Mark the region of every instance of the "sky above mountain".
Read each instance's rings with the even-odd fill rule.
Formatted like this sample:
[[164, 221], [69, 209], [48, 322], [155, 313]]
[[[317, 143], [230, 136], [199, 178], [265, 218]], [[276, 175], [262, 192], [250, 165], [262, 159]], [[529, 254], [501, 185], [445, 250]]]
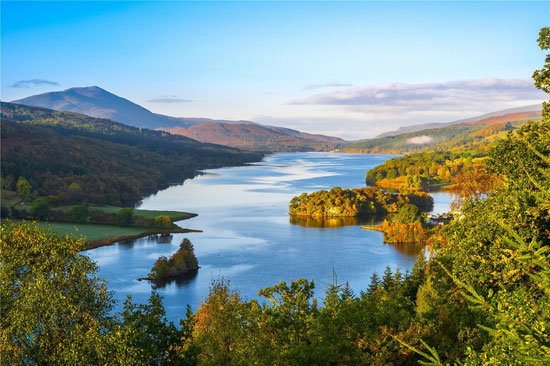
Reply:
[[97, 85], [158, 113], [174, 116], [248, 120], [350, 139], [366, 138], [405, 125], [456, 120], [502, 109], [535, 104], [545, 99], [532, 85], [531, 74], [543, 64], [544, 56], [536, 42], [540, 28], [549, 24], [550, 2], [143, 2], [9, 2], [1, 1], [1, 88], [2, 100], [13, 100], [35, 94], [78, 86]]

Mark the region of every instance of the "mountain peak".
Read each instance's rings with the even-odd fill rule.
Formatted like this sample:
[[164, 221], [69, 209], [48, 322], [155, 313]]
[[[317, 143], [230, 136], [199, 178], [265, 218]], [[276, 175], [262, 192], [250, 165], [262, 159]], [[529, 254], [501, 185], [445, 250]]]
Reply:
[[63, 111], [77, 112], [98, 118], [106, 118], [130, 125], [152, 129], [167, 125], [171, 121], [170, 117], [155, 114], [143, 107], [124, 98], [118, 96], [98, 86], [88, 86], [86, 87], [75, 87], [60, 91], [44, 93], [13, 101], [15, 103], [46, 108]]

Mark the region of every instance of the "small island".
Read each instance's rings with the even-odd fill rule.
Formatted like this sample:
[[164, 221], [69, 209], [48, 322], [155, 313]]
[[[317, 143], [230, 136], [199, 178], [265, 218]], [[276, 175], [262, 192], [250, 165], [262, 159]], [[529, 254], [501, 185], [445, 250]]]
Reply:
[[418, 192], [406, 194], [392, 194], [384, 193], [379, 187], [371, 187], [352, 189], [343, 189], [339, 187], [335, 187], [329, 191], [323, 190], [314, 192], [309, 194], [305, 193], [295, 197], [291, 201], [289, 207], [289, 214], [293, 216], [303, 216], [328, 218], [333, 217], [350, 217], [375, 214], [397, 213], [401, 207], [407, 204], [412, 204], [424, 211], [430, 211], [433, 206], [433, 199], [428, 193], [422, 192]]
[[153, 267], [147, 277], [138, 279], [141, 280], [162, 281], [179, 278], [195, 271], [199, 268], [197, 259], [194, 253], [194, 248], [190, 240], [185, 237], [180, 244], [178, 250], [169, 258], [162, 256], [157, 259]]
[[384, 233], [383, 240], [385, 243], [392, 244], [425, 244], [432, 234], [432, 229], [427, 226], [424, 216], [418, 207], [412, 204], [407, 204], [402, 206], [397, 214], [392, 220], [386, 219], [380, 226], [361, 226], [364, 229], [380, 231]]

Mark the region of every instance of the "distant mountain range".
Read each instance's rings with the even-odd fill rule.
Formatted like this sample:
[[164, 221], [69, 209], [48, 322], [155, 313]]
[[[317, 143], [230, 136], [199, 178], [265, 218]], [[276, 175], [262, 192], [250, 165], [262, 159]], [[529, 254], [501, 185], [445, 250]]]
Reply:
[[465, 123], [481, 121], [493, 117], [501, 117], [509, 118], [512, 116], [504, 117], [508, 115], [516, 114], [520, 117], [519, 113], [523, 113], [521, 119], [540, 116], [541, 110], [541, 104], [513, 108], [497, 111], [466, 119], [443, 123], [430, 123], [401, 127], [395, 131], [391, 131], [380, 134], [376, 138], [401, 135], [401, 134], [424, 130], [427, 129], [439, 128], [451, 125]]
[[184, 135], [203, 142], [213, 143], [235, 147], [275, 151], [326, 151], [343, 146], [345, 141], [338, 138], [320, 135], [315, 135], [284, 128], [259, 124], [249, 121], [214, 120], [205, 118], [191, 118], [173, 117], [154, 113], [139, 105], [96, 86], [73, 88], [62, 91], [44, 93], [13, 101], [12, 103], [41, 107], [61, 111], [75, 112], [98, 118], [106, 118], [135, 127], [165, 130], [174, 134]]
[[345, 146], [346, 142], [340, 138], [305, 133], [291, 129], [279, 127], [254, 124], [201, 123], [186, 128], [182, 127], [164, 128], [168, 132], [175, 134], [183, 135], [202, 142], [208, 142], [242, 148], [263, 149], [267, 149], [271, 151], [306, 151], [310, 150], [323, 151], [328, 151]]
[[[199, 141], [241, 148], [269, 151], [329, 151], [337, 149], [356, 152], [395, 152], [400, 153], [416, 151], [425, 151], [426, 149], [462, 146], [466, 148], [474, 143], [479, 144], [479, 130], [485, 127], [499, 125], [484, 132], [486, 138], [491, 134], [489, 130], [496, 133], [510, 127], [502, 123], [517, 122], [540, 118], [541, 105], [535, 105], [498, 111], [466, 119], [443, 123], [431, 123], [402, 127], [395, 131], [384, 133], [373, 139], [350, 142], [335, 137], [305, 133], [291, 129], [261, 124], [250, 121], [215, 120], [206, 118], [173, 117], [154, 113], [139, 105], [96, 86], [91, 87], [71, 88], [63, 91], [44, 93], [13, 101], [15, 103], [46, 108], [61, 111], [75, 112], [98, 118], [106, 118], [135, 127], [162, 130], [175, 134], [185, 136]], [[477, 142], [471, 139], [470, 133], [477, 133]]]

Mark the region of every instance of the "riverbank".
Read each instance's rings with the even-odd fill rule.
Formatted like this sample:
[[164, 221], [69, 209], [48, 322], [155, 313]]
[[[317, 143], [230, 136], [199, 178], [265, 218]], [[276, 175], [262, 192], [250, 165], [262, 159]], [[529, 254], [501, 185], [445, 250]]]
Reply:
[[[179, 211], [141, 210], [134, 210], [136, 217], [151, 219], [160, 216], [166, 216], [170, 218], [171, 227], [159, 228], [149, 226], [145, 227], [141, 226], [122, 226], [111, 224], [85, 223], [50, 221], [36, 221], [37, 225], [43, 228], [51, 228], [52, 231], [62, 236], [71, 235], [85, 240], [86, 244], [83, 250], [88, 250], [104, 246], [111, 245], [119, 241], [132, 240], [153, 235], [172, 234], [178, 233], [201, 232], [203, 230], [197, 230], [182, 228], [175, 224], [175, 222], [192, 218], [198, 216], [197, 214]], [[102, 206], [101, 208], [104, 212], [113, 214], [121, 208], [112, 206]], [[65, 208], [57, 208], [62, 210]]]

